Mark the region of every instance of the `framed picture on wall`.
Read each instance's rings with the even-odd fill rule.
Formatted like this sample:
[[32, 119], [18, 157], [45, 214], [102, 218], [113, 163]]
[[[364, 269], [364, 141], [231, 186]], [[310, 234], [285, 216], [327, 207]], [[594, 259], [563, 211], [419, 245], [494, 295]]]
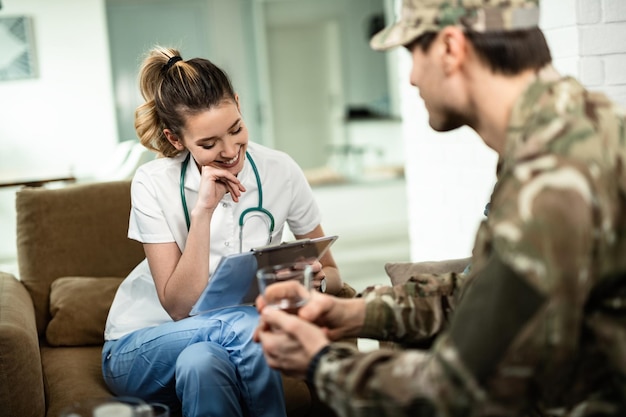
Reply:
[[17, 16], [15, 17], [0, 17], [0, 52], [0, 81], [33, 78], [37, 76], [33, 27], [32, 18], [25, 16]]

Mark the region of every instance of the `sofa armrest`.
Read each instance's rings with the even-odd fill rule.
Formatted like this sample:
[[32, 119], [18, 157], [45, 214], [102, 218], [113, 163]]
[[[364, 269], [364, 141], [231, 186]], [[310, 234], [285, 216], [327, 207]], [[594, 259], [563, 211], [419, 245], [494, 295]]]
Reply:
[[32, 301], [25, 287], [11, 274], [0, 272], [0, 409], [3, 415], [27, 417], [44, 417], [46, 412], [43, 376], [38, 338]]

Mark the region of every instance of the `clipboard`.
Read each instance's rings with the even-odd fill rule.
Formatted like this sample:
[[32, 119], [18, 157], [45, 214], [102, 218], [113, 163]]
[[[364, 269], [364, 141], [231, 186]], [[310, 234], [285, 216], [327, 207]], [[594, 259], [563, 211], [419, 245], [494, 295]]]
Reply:
[[256, 276], [257, 270], [263, 267], [299, 261], [313, 262], [320, 259], [337, 239], [337, 235], [310, 239], [303, 239], [282, 243], [278, 245], [259, 247], [247, 252], [225, 256], [221, 259], [215, 271], [210, 278], [207, 285], [193, 307], [189, 315], [194, 316], [213, 310], [240, 305], [253, 305], [259, 292]]

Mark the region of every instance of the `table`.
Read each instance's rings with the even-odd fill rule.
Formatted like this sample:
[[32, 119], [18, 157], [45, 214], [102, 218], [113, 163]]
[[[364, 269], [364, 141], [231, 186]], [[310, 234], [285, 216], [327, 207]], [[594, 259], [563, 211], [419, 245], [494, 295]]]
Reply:
[[76, 177], [69, 175], [64, 176], [33, 177], [24, 178], [0, 179], [0, 188], [9, 187], [25, 186], [28, 187], [40, 187], [48, 183], [55, 182], [76, 182]]

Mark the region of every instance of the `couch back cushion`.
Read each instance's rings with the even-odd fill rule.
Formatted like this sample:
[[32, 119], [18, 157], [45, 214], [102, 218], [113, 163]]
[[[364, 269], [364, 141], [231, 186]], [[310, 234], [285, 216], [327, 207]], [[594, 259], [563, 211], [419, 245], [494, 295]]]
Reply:
[[128, 223], [130, 210], [130, 181], [117, 181], [96, 183], [80, 183], [57, 189], [35, 188], [24, 188], [16, 193], [17, 233], [17, 249], [20, 279], [28, 290], [33, 300], [38, 332], [42, 336], [50, 319], [50, 292], [52, 283], [59, 277], [124, 277], [144, 258], [143, 245], [127, 238]]
[[75, 346], [102, 345], [104, 341], [103, 332], [110, 307], [118, 287], [124, 278], [110, 277], [62, 277], [57, 279], [52, 283], [50, 295], [50, 312], [51, 318], [46, 329], [46, 340], [50, 346]]

